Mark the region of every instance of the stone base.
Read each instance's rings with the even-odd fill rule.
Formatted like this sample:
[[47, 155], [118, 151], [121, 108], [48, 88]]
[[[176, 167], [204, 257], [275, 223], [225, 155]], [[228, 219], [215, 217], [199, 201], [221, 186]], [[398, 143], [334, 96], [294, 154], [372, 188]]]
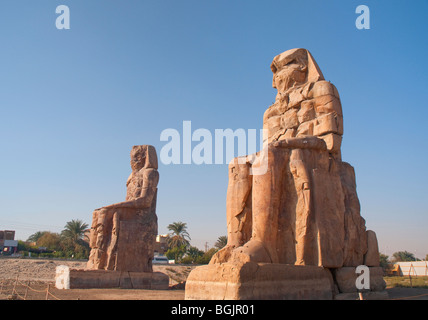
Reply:
[[334, 286], [333, 278], [329, 270], [321, 267], [311, 266], [302, 266], [279, 264], [246, 263], [239, 265], [228, 263], [221, 263], [197, 267], [191, 272], [186, 282], [185, 299], [190, 300], [294, 300], [302, 299], [309, 300], [329, 300], [333, 299]]
[[167, 290], [169, 287], [169, 277], [163, 273], [157, 272], [127, 272], [98, 270], [85, 270], [71, 269], [66, 266], [58, 266], [56, 269], [56, 275], [55, 286], [59, 289], [79, 289], [102, 288], [144, 289], [161, 290]]

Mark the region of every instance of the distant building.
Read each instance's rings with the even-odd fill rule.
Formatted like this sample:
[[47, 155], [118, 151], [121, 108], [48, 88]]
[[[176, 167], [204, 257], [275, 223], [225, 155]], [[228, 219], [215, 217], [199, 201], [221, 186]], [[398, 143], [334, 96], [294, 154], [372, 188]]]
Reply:
[[15, 231], [9, 230], [3, 230], [5, 231], [0, 231], [0, 249], [2, 254], [12, 254], [17, 252], [18, 242], [17, 240], [14, 240], [15, 236]]
[[411, 261], [409, 262], [398, 262], [393, 266], [398, 266], [397, 271], [398, 271], [398, 275], [405, 276], [428, 276], [428, 265], [427, 261]]
[[168, 249], [168, 242], [167, 244], [168, 235], [157, 235], [156, 237], [156, 241], [154, 247], [154, 254], [157, 255], [164, 255], [165, 253]]

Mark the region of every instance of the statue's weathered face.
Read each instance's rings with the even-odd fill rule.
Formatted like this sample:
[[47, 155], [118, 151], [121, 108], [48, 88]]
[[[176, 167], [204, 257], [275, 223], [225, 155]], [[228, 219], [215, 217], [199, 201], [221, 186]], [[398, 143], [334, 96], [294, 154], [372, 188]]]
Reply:
[[146, 150], [140, 146], [139, 146], [132, 148], [131, 155], [131, 167], [133, 171], [137, 171], [140, 170], [145, 167], [146, 163]]
[[304, 83], [306, 76], [306, 72], [302, 71], [302, 67], [300, 65], [292, 63], [292, 64], [283, 67], [280, 71], [275, 74], [274, 79], [274, 85], [276, 89], [277, 87], [278, 92], [284, 92], [288, 89], [292, 87], [296, 84]]
[[300, 49], [288, 51], [276, 57], [271, 67], [274, 74], [273, 77], [273, 87], [277, 89], [279, 93], [283, 92], [297, 84], [301, 84], [305, 82], [307, 74], [308, 68], [308, 64], [307, 51]]
[[158, 169], [158, 162], [156, 153], [156, 149], [150, 145], [137, 145], [132, 148], [130, 156], [131, 156], [131, 167], [133, 171], [138, 171], [144, 168]]

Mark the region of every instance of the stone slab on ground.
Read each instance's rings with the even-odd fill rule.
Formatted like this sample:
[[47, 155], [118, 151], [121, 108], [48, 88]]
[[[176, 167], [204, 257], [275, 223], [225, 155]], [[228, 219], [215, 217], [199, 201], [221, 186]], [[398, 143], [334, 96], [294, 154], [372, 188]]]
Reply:
[[66, 266], [58, 266], [56, 272], [55, 287], [58, 289], [79, 289], [102, 288], [144, 289], [159, 290], [167, 290], [169, 287], [169, 277], [163, 273], [157, 272], [126, 272], [99, 270], [85, 270], [71, 269]]

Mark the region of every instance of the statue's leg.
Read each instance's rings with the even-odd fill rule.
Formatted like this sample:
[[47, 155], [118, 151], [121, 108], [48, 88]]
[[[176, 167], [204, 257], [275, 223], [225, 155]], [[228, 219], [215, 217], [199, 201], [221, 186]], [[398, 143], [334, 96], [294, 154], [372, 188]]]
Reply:
[[91, 229], [91, 235], [90, 244], [91, 248], [90, 257], [87, 266], [88, 269], [106, 269], [109, 258], [108, 257], [108, 248], [110, 243], [111, 237], [112, 220], [113, 214], [112, 210], [102, 208], [94, 211], [93, 215], [93, 219]]
[[242, 245], [250, 239], [252, 231], [252, 214], [251, 203], [252, 177], [250, 174], [251, 164], [248, 162], [247, 157], [240, 157], [233, 159], [229, 166], [229, 182], [227, 192], [227, 219], [228, 241], [226, 246], [218, 252], [216, 254], [211, 261], [211, 263], [220, 263], [228, 260], [233, 249]]
[[312, 183], [310, 175], [310, 161], [305, 161], [304, 157], [306, 150], [300, 149], [294, 149], [291, 154], [290, 161], [290, 170], [292, 173], [297, 194], [296, 214], [295, 221], [296, 263], [300, 265], [317, 265], [316, 226], [311, 194], [312, 192]]
[[107, 257], [106, 268], [109, 270], [116, 270], [117, 245], [117, 242], [119, 234], [119, 223], [120, 209], [119, 209], [113, 214], [112, 225], [111, 239], [107, 251]]
[[262, 161], [267, 161], [267, 171], [262, 174], [253, 175], [252, 196], [252, 236], [251, 240], [241, 247], [235, 249], [234, 255], [238, 255], [236, 258], [242, 261], [267, 262], [278, 262], [277, 245], [278, 223], [281, 212], [281, 199], [283, 188], [284, 177], [289, 155], [289, 150], [280, 148], [270, 148], [265, 151], [265, 156], [260, 158], [253, 165], [253, 172], [257, 172], [257, 168], [266, 164]]
[[247, 230], [251, 230], [251, 202], [252, 178], [250, 172], [251, 164], [245, 160], [246, 156], [239, 158], [235, 158], [229, 167], [229, 183], [227, 193], [227, 213], [228, 235], [228, 245], [239, 246], [248, 241], [251, 236], [251, 231], [249, 235]]

